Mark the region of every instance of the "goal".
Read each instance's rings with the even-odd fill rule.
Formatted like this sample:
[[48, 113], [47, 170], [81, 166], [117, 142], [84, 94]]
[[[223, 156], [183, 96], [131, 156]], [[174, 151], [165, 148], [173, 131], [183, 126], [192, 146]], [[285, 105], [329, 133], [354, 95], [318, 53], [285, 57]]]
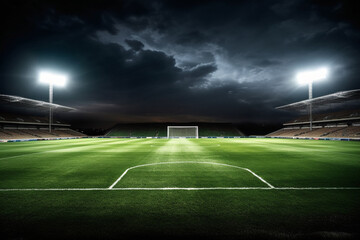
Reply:
[[168, 126], [167, 129], [167, 138], [197, 138], [199, 137], [198, 132], [198, 126]]

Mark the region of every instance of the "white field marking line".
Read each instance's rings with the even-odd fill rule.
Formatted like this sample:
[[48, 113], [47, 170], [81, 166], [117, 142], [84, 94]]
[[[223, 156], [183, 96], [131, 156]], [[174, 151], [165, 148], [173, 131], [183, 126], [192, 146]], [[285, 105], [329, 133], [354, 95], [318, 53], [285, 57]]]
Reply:
[[[10, 158], [16, 158], [18, 157], [31, 155], [38, 154], [53, 152], [61, 152], [61, 150], [59, 149], [54, 149], [56, 150], [51, 150], [39, 152], [30, 153], [26, 154], [24, 154], [13, 156], [6, 157], [0, 158], [0, 162], [2, 160], [12, 159]], [[93, 142], [95, 146], [104, 145], [107, 146], [105, 145], [113, 144], [111, 140], [104, 142], [97, 145], [96, 145], [96, 141], [95, 143]], [[133, 140], [124, 141], [120, 143], [120, 144], [129, 142], [138, 139], [131, 139]], [[71, 148], [71, 149], [78, 148], [82, 148], [86, 146], [76, 146]], [[67, 146], [71, 146], [71, 144], [66, 144]], [[91, 143], [90, 145], [92, 145]]]
[[270, 190], [268, 191], [275, 190], [360, 190], [360, 187], [276, 187], [272, 188], [266, 187], [219, 187], [199, 188], [193, 187], [195, 188], [164, 187], [166, 188], [111, 188], [113, 189], [105, 188], [46, 188], [42, 189], [40, 188], [18, 189], [0, 189], [0, 192], [6, 192], [29, 191], [171, 191], [169, 190], [179, 191], [183, 190], [184, 191], [219, 190]]
[[224, 166], [241, 169], [249, 172], [254, 176], [271, 188], [274, 188], [274, 186], [269, 183], [259, 176], [249, 169], [248, 168], [244, 168], [237, 166], [226, 164], [211, 162], [205, 162], [185, 161], [179, 161], [177, 162], [163, 162], [146, 164], [134, 166], [127, 169], [124, 172], [109, 188], [110, 189], [111, 189], [125, 176], [128, 171], [132, 169], [141, 167], [157, 165], [170, 164], [185, 164], [189, 163], [194, 164], [204, 164], [219, 165]]

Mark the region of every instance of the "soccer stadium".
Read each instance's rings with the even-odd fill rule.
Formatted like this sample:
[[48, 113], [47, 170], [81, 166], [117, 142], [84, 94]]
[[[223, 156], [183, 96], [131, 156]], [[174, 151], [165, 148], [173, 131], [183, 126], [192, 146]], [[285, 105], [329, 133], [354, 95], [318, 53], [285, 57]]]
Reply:
[[126, 1], [94, 1], [69, 3], [61, 1], [29, 1], [25, 3], [6, 3], [4, 12], [8, 12], [0, 46], [0, 224], [0, 238], [8, 240], [59, 239], [278, 239], [284, 240], [313, 239], [358, 239], [360, 234], [360, 86], [358, 81], [359, 39], [358, 21], [351, 13], [355, 9], [346, 2], [288, 1], [243, 1]]
[[[49, 118], [44, 117], [9, 114], [1, 114], [0, 181], [2, 235], [11, 238], [19, 237], [80, 239], [155, 236], [159, 238], [180, 237], [231, 238], [235, 237], [279, 239], [336, 238], [352, 238], [357, 231], [359, 221], [358, 202], [360, 191], [359, 163], [360, 113], [354, 110], [317, 114], [313, 116], [313, 130], [309, 128], [308, 115], [301, 116], [294, 120], [284, 123], [284, 127], [265, 136], [246, 136], [232, 123], [139, 123], [117, 124], [101, 136], [89, 136], [71, 129], [71, 125], [55, 120], [49, 131]], [[76, 110], [68, 107], [15, 96], [1, 95], [2, 102], [9, 104], [15, 108], [36, 106], [40, 112], [50, 107], [54, 111], [71, 111]], [[311, 100], [314, 107], [357, 100], [360, 90], [334, 94]], [[295, 103], [296, 108], [308, 108], [308, 103]]]

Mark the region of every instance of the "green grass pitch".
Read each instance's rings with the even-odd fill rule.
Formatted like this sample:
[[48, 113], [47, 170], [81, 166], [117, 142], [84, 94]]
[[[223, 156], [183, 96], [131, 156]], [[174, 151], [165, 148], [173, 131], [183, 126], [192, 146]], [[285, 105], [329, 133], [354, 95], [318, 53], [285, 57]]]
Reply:
[[360, 142], [270, 139], [105, 139], [89, 139], [4, 143], [0, 143], [0, 238], [5, 239], [112, 239], [146, 237], [155, 237], [159, 239], [178, 238], [196, 238], [237, 239], [241, 238], [292, 239], [355, 239], [360, 235]]

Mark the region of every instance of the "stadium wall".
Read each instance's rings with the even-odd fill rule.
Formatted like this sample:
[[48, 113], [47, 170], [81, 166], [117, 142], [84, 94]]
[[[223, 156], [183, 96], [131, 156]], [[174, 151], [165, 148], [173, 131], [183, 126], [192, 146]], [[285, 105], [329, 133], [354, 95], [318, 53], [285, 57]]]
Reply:
[[[315, 140], [336, 141], [360, 141], [360, 138], [311, 138], [289, 137], [279, 137], [257, 136], [240, 136], [238, 137], [200, 137], [198, 138], [205, 139], [242, 139], [257, 138], [270, 139], [268, 138], [277, 139], [284, 139], [311, 140]], [[165, 137], [122, 137], [102, 136], [88, 136], [84, 137], [72, 137], [54, 138], [26, 139], [9, 139], [11, 140], [4, 139], [0, 139], [0, 143], [5, 142], [23, 142], [34, 141], [55, 140], [78, 139], [91, 138], [106, 138], [133, 139], [145, 139], [143, 138], [152, 139], [168, 139]]]
[[167, 126], [198, 126], [199, 132], [199, 137], [240, 137], [245, 135], [237, 129], [233, 124], [229, 123], [217, 123], [191, 122], [189, 123], [130, 123], [118, 124], [109, 130], [105, 136], [120, 137], [146, 137], [167, 138]]

